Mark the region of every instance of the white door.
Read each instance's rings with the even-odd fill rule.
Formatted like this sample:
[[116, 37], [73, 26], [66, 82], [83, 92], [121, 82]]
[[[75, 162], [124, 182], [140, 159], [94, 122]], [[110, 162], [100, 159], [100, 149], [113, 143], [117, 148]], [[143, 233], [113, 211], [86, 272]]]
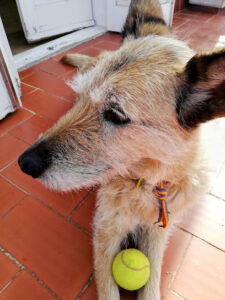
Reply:
[[92, 5], [91, 0], [16, 0], [17, 5], [26, 39], [31, 42], [68, 32], [78, 29], [94, 25], [92, 13]]
[[19, 76], [14, 64], [13, 58], [4, 29], [2, 22], [0, 17], [0, 120], [4, 118], [7, 114], [14, 111], [17, 107], [21, 105], [20, 97], [21, 97], [20, 81]]
[[[112, 31], [121, 32], [126, 19], [127, 14], [130, 3], [131, 0], [106, 0], [107, 2], [107, 29]], [[165, 21], [168, 27], [172, 24], [173, 15], [175, 0], [158, 0], [161, 5], [164, 18]]]

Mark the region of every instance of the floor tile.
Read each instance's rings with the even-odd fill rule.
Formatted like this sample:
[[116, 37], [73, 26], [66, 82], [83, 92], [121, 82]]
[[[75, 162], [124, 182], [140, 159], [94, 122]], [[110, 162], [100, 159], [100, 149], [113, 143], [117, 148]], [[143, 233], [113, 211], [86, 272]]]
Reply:
[[104, 40], [100, 42], [94, 46], [94, 47], [99, 49], [113, 51], [118, 49], [120, 45], [120, 42], [113, 42], [105, 40]]
[[212, 26], [211, 29], [210, 29], [210, 26], [209, 29], [211, 30], [211, 31], [212, 33], [214, 29], [218, 30], [223, 28], [225, 27], [225, 23], [224, 19], [225, 20], [224, 16], [218, 15], [214, 15], [209, 19], [208, 24]]
[[103, 35], [100, 38], [99, 36], [99, 40], [102, 40], [119, 43], [122, 41], [122, 38], [120, 34], [118, 33], [111, 32], [107, 32], [107, 33]]
[[103, 50], [103, 49], [93, 47], [89, 47], [91, 48], [84, 49], [78, 52], [84, 55], [86, 55], [94, 57], [98, 56]]
[[22, 102], [23, 102], [24, 107], [50, 120], [55, 121], [57, 120], [69, 110], [73, 105], [73, 103], [60, 99], [57, 97], [40, 90], [37, 90], [31, 94], [24, 97]]
[[225, 293], [225, 280], [224, 273], [225, 267], [224, 252], [194, 237], [187, 252], [183, 262], [172, 287], [173, 290], [184, 296], [185, 299], [197, 300], [202, 299], [212, 299], [223, 300]]
[[176, 16], [174, 16], [172, 26], [173, 29], [178, 28], [181, 26], [184, 26], [185, 23], [189, 21], [183, 18], [180, 18]]
[[43, 133], [54, 124], [50, 121], [38, 116], [39, 115], [35, 115], [29, 119], [10, 131], [9, 133], [14, 136], [22, 140], [31, 145], [32, 144], [36, 142], [40, 134]]
[[[11, 261], [5, 254], [0, 251], [0, 271], [1, 269], [0, 276], [0, 291], [15, 275], [19, 270], [19, 269], [16, 265], [16, 264]], [[0, 298], [1, 300], [1, 296], [0, 294]]]
[[22, 97], [22, 98], [26, 95], [31, 93], [37, 88], [35, 88], [24, 83], [21, 83]]
[[0, 135], [4, 134], [5, 133], [11, 129], [15, 127], [19, 124], [33, 116], [33, 113], [28, 111], [21, 108], [16, 111], [8, 115], [2, 120], [0, 120]]
[[[101, 40], [102, 42], [103, 36], [103, 35], [98, 37], [94, 39], [93, 39], [81, 44], [82, 45], [77, 46], [80, 47], [82, 46], [86, 48], [92, 47], [95, 47]], [[78, 48], [76, 47], [72, 49]]]
[[97, 299], [97, 294], [95, 282], [93, 279], [90, 284], [87, 289], [86, 289], [84, 293], [80, 298], [80, 300], [97, 300], [98, 298]]
[[16, 278], [7, 288], [0, 296], [0, 300], [10, 300], [8, 299], [15, 300], [52, 300], [56, 299], [54, 296], [33, 277], [25, 271], [23, 270]]
[[198, 29], [198, 27], [203, 23], [199, 20], [188, 20], [188, 22], [184, 25], [186, 26], [181, 26], [177, 28], [174, 29], [176, 30], [173, 30], [174, 36], [183, 41], [188, 41], [188, 40]]
[[197, 37], [196, 38], [194, 34], [194, 37], [191, 37], [189, 38], [187, 43], [189, 47], [195, 51], [199, 52], [204, 51], [206, 47], [205, 46], [205, 39]]
[[21, 153], [28, 147], [26, 144], [13, 137], [8, 134], [7, 134], [3, 136], [0, 136], [0, 146], [1, 144], [0, 151], [0, 169], [1, 169], [6, 166], [12, 161], [16, 159], [19, 155]]
[[203, 43], [201, 48], [199, 47], [200, 48], [196, 50], [200, 51], [214, 51], [212, 50], [216, 49], [217, 45], [217, 42], [215, 41], [208, 41], [204, 43]]
[[209, 178], [208, 187], [207, 191], [209, 192], [216, 183], [218, 175], [225, 161], [225, 130], [224, 132], [225, 124], [225, 118], [221, 118], [209, 122], [203, 125], [201, 129], [201, 135], [203, 143], [204, 154], [206, 157], [205, 161], [207, 169], [205, 170], [208, 172]]
[[188, 10], [183, 10], [176, 15], [180, 17], [180, 18], [184, 18], [190, 20], [200, 20], [201, 22], [205, 22], [209, 21], [212, 17], [212, 14], [203, 13], [195, 11], [191, 11], [187, 9]]
[[62, 57], [66, 55], [66, 54], [80, 52], [78, 51], [83, 50], [87, 48], [88, 47], [83, 44], [81, 44], [77, 46], [70, 49], [68, 49], [68, 50], [58, 54], [51, 59], [53, 59], [57, 61], [59, 61], [63, 58]]
[[177, 296], [173, 293], [171, 292], [169, 292], [164, 299], [165, 300], [181, 300], [181, 298]]
[[68, 222], [32, 198], [28, 197], [20, 203], [17, 206], [13, 211], [0, 221], [0, 244], [10, 252], [15, 258], [26, 266], [30, 271], [35, 273], [47, 286], [63, 299], [74, 299], [87, 281], [93, 271], [92, 260], [92, 243], [88, 235], [84, 233]]
[[76, 97], [75, 94], [70, 87], [66, 84], [64, 80], [60, 78], [50, 74], [40, 71], [38, 71], [22, 80], [24, 81], [23, 82], [28, 84], [29, 85], [42, 89], [51, 94], [62, 97], [66, 99], [71, 101], [75, 101]]
[[73, 214], [70, 219], [77, 224], [88, 231], [88, 232], [92, 233], [93, 229], [92, 226], [93, 218], [95, 210], [96, 200], [96, 193], [94, 192], [87, 198], [81, 206], [77, 208], [77, 209]]
[[199, 39], [200, 40], [205, 42], [208, 38], [209, 34], [209, 30], [208, 28], [209, 24], [208, 23], [206, 27], [205, 28], [205, 24], [203, 24], [197, 27], [200, 29], [191, 34], [194, 36], [194, 37]]
[[20, 79], [22, 79], [30, 75], [35, 72], [35, 68], [31, 67], [32, 68], [29, 68], [20, 72], [19, 71], [19, 75]]
[[162, 296], [166, 294], [169, 284], [174, 276], [187, 248], [189, 243], [191, 239], [191, 235], [177, 228], [174, 228], [174, 232], [169, 240], [168, 246], [164, 254], [161, 277], [161, 294]]
[[57, 63], [59, 62], [53, 59], [49, 59], [43, 62], [42, 62], [35, 66], [35, 69], [43, 71], [50, 74], [56, 75], [62, 77], [67, 73], [72, 71], [74, 67], [73, 67], [69, 65]]
[[75, 76], [76, 74], [77, 76], [78, 69], [74, 67], [74, 69], [72, 71], [67, 73], [63, 75], [64, 80], [69, 81], [71, 81]]
[[1, 173], [14, 183], [35, 197], [39, 199], [63, 215], [66, 216], [70, 214], [74, 208], [83, 198], [87, 194], [87, 190], [84, 189], [78, 192], [72, 191], [74, 192], [62, 193], [56, 192], [48, 189], [44, 187], [41, 183], [29, 176], [23, 173], [18, 165], [16, 161]]
[[217, 196], [225, 200], [225, 185], [224, 187], [225, 179], [225, 163], [222, 168], [215, 181], [211, 191], [212, 194]]
[[[197, 236], [215, 246], [225, 251], [225, 202], [212, 196], [208, 195], [200, 202], [191, 208], [189, 210], [183, 218], [183, 222], [180, 225], [180, 227]], [[225, 178], [223, 175], [223, 180]]]
[[24, 198], [25, 194], [26, 193], [24, 193], [14, 186], [1, 177], [0, 178], [0, 218], [8, 211], [13, 207], [21, 200]]

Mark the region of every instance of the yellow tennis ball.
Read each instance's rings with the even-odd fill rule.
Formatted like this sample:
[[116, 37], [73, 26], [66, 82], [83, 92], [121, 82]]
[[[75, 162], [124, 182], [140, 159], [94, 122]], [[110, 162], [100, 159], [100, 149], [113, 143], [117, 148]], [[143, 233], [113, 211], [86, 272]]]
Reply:
[[147, 257], [140, 251], [136, 249], [128, 249], [122, 251], [118, 253], [113, 262], [112, 267], [112, 272], [115, 282], [121, 287], [127, 290], [137, 290], [144, 286], [148, 280], [150, 275], [150, 263]]

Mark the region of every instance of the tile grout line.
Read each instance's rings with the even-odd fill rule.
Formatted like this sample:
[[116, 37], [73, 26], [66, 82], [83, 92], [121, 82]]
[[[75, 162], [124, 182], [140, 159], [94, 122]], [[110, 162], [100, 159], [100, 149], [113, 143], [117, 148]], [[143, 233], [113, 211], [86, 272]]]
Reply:
[[73, 221], [72, 220], [68, 220], [64, 219], [69, 223], [72, 224], [72, 225], [80, 230], [86, 234], [90, 237], [92, 237], [92, 234], [88, 231]]
[[200, 240], [213, 247], [220, 251], [224, 252], [225, 254], [225, 250], [220, 248], [217, 246], [202, 238], [193, 233], [192, 233], [185, 229], [179, 226], [177, 226], [179, 229], [185, 232], [190, 234], [194, 237]]
[[88, 192], [79, 203], [75, 206], [71, 212], [66, 218], [67, 219], [71, 218], [71, 217], [75, 211], [79, 209], [87, 199], [88, 197], [89, 199], [89, 196], [93, 194], [97, 187], [95, 186], [89, 191]]
[[[39, 71], [40, 73], [40, 71], [50, 75], [52, 75], [59, 78], [63, 79], [63, 77], [73, 71], [74, 70], [69, 71], [65, 71], [63, 74], [65, 75], [63, 76], [64, 75], [60, 75], [50, 72], [52, 71], [47, 71], [40, 68], [41, 69], [37, 69], [37, 71]], [[74, 69], [76, 68], [75, 66]]]
[[49, 291], [48, 292], [52, 294], [56, 299], [61, 300], [61, 298], [52, 290], [33, 272], [31, 271], [26, 267], [22, 264], [7, 251], [7, 250], [0, 246], [0, 251], [6, 256], [14, 263], [18, 266], [20, 270], [18, 271], [8, 283], [6, 286], [5, 285], [1, 291], [0, 289], [0, 294], [10, 285], [21, 272], [23, 270], [27, 271], [27, 273], [28, 273], [37, 281], [45, 288]]
[[[22, 142], [28, 146], [30, 147], [31, 145], [27, 142], [23, 140], [17, 136], [16, 136], [9, 131], [8, 134], [14, 138], [20, 141], [21, 142]], [[14, 163], [16, 160], [18, 159], [14, 160]]]
[[[86, 234], [90, 237], [92, 237], [91, 233], [90, 233], [85, 229], [76, 223], [69, 219], [65, 216], [50, 206], [34, 195], [28, 192], [22, 188], [6, 177], [4, 175], [0, 174], [0, 177], [4, 178], [5, 180], [26, 194], [26, 196], [29, 196], [36, 201], [43, 205], [57, 215], [72, 225]], [[14, 208], [17, 206], [16, 204]]]
[[7, 251], [2, 247], [0, 245], [0, 250], [4, 255], [10, 259], [10, 261], [11, 261], [16, 264], [17, 267], [21, 270], [25, 269], [25, 267], [16, 259]]
[[27, 86], [33, 89], [32, 90], [32, 91], [22, 94], [21, 99], [22, 101], [23, 99], [23, 97], [29, 95], [33, 94], [33, 93], [39, 89], [40, 88], [34, 87], [23, 82], [21, 82], [22, 84]]
[[16, 125], [12, 127], [9, 127], [11, 128], [7, 131], [5, 131], [5, 132], [0, 134], [0, 136], [4, 136], [5, 135], [10, 131], [18, 126], [22, 124], [26, 121], [33, 117], [33, 115], [34, 115], [36, 114], [32, 111], [30, 111], [26, 109], [23, 108], [25, 107], [22, 107], [22, 109], [30, 112], [32, 113], [32, 115], [18, 123], [16, 123]]
[[7, 181], [7, 182], [11, 184], [18, 189], [24, 193], [28, 196], [30, 196], [32, 195], [25, 190], [9, 179], [2, 174], [0, 172], [0, 177], [1, 177]]
[[[20, 78], [20, 82], [21, 81], [31, 75], [35, 73], [35, 72], [34, 68], [33, 71], [29, 74], [25, 75], [25, 76]], [[26, 70], [30, 69], [31, 68], [32, 68], [31, 66], [30, 68], [28, 68], [19, 72], [19, 74]]]
[[175, 295], [180, 299], [183, 300], [188, 300], [182, 296], [177, 292], [172, 289], [170, 289], [170, 292]]
[[92, 281], [94, 277], [94, 271], [90, 276], [88, 280], [85, 284], [83, 288], [81, 290], [77, 297], [76, 296], [75, 300], [79, 300], [80, 298], [85, 292]]
[[[37, 89], [37, 88], [29, 84], [22, 81], [24, 79], [21, 79], [21, 83], [25, 85], [26, 86], [33, 88], [33, 89]], [[29, 74], [29, 76], [30, 76], [30, 75]]]
[[25, 268], [26, 271], [37, 281], [46, 289], [47, 289], [49, 293], [53, 295], [56, 299], [61, 300], [61, 298], [51, 289], [38, 277], [35, 273], [30, 271], [29, 269]]
[[[12, 165], [14, 163], [17, 161], [17, 158], [16, 158], [11, 161], [6, 165], [2, 168], [0, 169], [0, 173]], [[0, 175], [1, 175], [2, 174], [0, 174]]]
[[[52, 127], [56, 121], [57, 123], [57, 120], [53, 120], [48, 118], [47, 117], [35, 112], [34, 112], [26, 107], [24, 105], [23, 108], [25, 110], [33, 113], [33, 114], [32, 118], [33, 116], [37, 116], [41, 118], [42, 118], [47, 121], [52, 122]], [[58, 97], [56, 98], [59, 98], [60, 100], [67, 101], [62, 99], [61, 99]], [[40, 90], [45, 92], [44, 90], [38, 89]], [[48, 92], [48, 94], [52, 96], [52, 94], [49, 94]], [[68, 100], [67, 102], [69, 102]], [[70, 103], [72, 103], [71, 101]]]
[[[36, 89], [32, 92], [32, 94], [37, 91], [39, 90], [44, 92], [52, 96], [54, 96], [60, 99], [61, 100], [71, 103], [74, 103], [74, 101], [68, 99], [61, 96], [55, 94], [48, 91], [46, 91], [46, 90], [36, 86], [30, 86]], [[56, 75], [45, 72], [45, 71], [40, 70], [37, 72], [40, 72], [45, 73], [49, 75], [57, 78], [62, 80], [65, 84], [66, 80], [64, 78]], [[29, 111], [31, 110], [27, 109], [25, 109]], [[22, 83], [26, 83], [24, 82], [22, 81]], [[75, 91], [74, 94], [76, 94]], [[24, 106], [23, 108], [25, 108]], [[69, 86], [68, 87], [69, 89]]]
[[[173, 31], [177, 29], [182, 28], [180, 27], [184, 25], [189, 22], [187, 21], [189, 20], [183, 20], [185, 21], [181, 24], [174, 28], [172, 28], [173, 25], [168, 28], [172, 31]], [[184, 19], [180, 18], [178, 18], [182, 20]]]
[[5, 214], [0, 215], [0, 220], [6, 216], [18, 205], [28, 196], [26, 195], [24, 195], [18, 202], [4, 213]]
[[[7, 284], [3, 286], [3, 287], [0, 291], [0, 295], [8, 288], [19, 275], [22, 271], [22, 269], [20, 269], [7, 283]], [[1, 252], [1, 248], [0, 250]]]
[[216, 195], [211, 192], [208, 192], [207, 194], [214, 197], [219, 200], [224, 202], [225, 200], [225, 199], [221, 198], [220, 196]]
[[[8, 134], [11, 136], [24, 143], [28, 146], [30, 147], [32, 145], [30, 144], [24, 140], [17, 136], [9, 132]], [[15, 159], [14, 163], [16, 161]], [[1, 169], [0, 172], [2, 171]]]

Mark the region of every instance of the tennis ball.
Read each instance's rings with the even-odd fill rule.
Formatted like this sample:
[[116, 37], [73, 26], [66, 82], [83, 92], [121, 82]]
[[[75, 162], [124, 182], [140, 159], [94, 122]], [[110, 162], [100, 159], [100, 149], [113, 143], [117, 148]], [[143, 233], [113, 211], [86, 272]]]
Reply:
[[115, 282], [121, 287], [127, 290], [135, 290], [139, 289], [145, 285], [149, 278], [150, 274], [150, 263], [148, 259], [141, 251], [134, 249], [128, 249], [122, 251], [118, 253], [114, 259], [112, 266], [112, 272]]

